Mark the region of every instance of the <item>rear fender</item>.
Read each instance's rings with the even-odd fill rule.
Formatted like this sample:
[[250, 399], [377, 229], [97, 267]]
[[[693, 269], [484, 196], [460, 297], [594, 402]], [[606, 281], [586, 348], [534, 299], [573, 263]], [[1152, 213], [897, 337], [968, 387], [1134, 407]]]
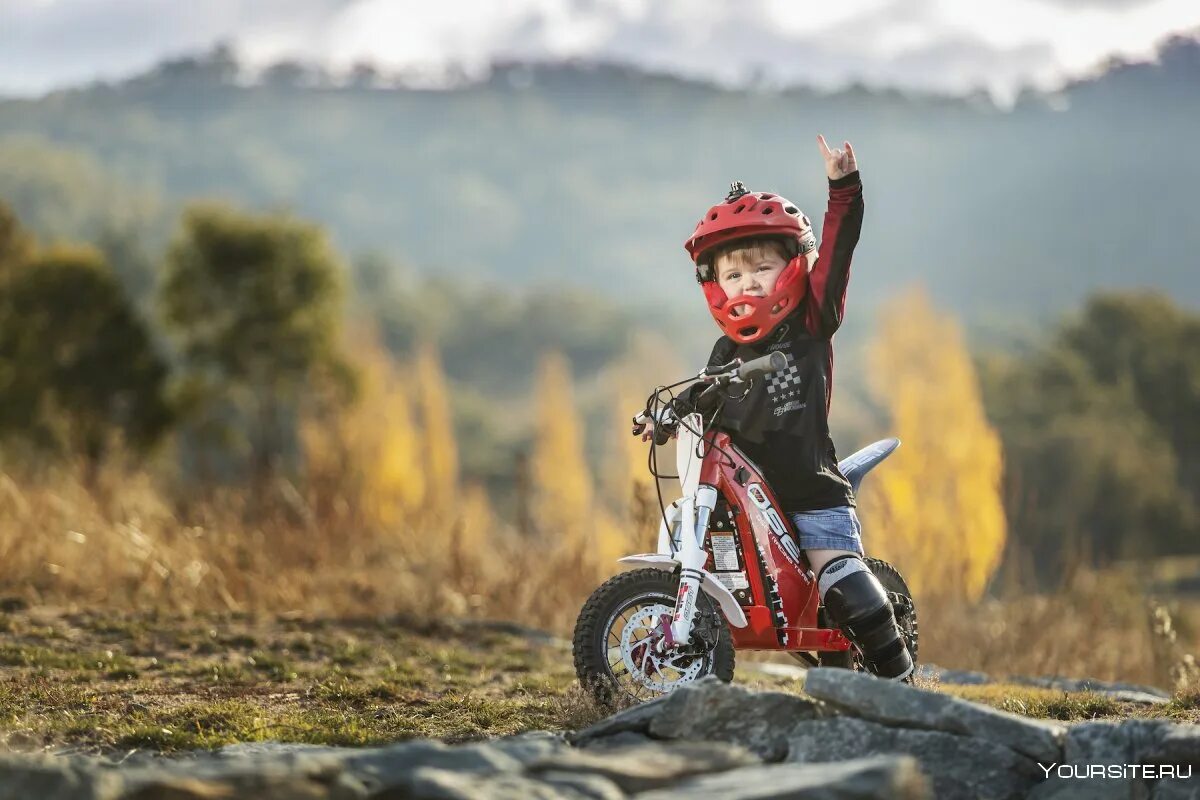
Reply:
[[[728, 621], [735, 627], [742, 628], [747, 626], [748, 622], [743, 610], [731, 593], [709, 572], [701, 570], [703, 577], [701, 588], [717, 602]], [[654, 568], [672, 572], [680, 563], [669, 555], [651, 553], [622, 557], [618, 562], [634, 566]]]

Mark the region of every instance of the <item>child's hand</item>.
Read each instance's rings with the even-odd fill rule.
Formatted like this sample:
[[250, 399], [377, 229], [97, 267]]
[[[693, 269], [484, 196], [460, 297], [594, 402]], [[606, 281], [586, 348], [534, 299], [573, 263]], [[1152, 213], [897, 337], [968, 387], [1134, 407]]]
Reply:
[[843, 177], [858, 169], [854, 151], [849, 141], [844, 141], [844, 149], [830, 149], [823, 135], [818, 134], [817, 141], [821, 154], [824, 160], [828, 178], [832, 180]]

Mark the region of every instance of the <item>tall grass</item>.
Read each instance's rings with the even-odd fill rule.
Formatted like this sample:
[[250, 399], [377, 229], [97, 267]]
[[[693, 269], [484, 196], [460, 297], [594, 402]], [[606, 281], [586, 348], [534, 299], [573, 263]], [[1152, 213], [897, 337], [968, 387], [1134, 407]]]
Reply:
[[93, 474], [81, 467], [57, 467], [34, 474], [0, 473], [0, 596], [33, 603], [128, 610], [286, 612], [338, 615], [394, 614], [473, 616], [514, 619], [561, 632], [567, 630], [587, 593], [606, 575], [592, 549], [578, 539], [520, 534], [492, 517], [485, 500], [470, 491], [440, 511], [412, 515], [389, 526], [368, 520], [350, 503], [327, 502], [317, 491], [279, 479], [254, 491], [228, 488], [178, 495], [150, 472], [109, 466]]
[[[467, 497], [453, 507], [388, 526], [367, 522], [350, 504], [324, 501], [310, 489], [279, 480], [256, 492], [228, 488], [199, 495], [178, 495], [145, 470], [107, 467], [92, 475], [81, 468], [61, 467], [35, 474], [0, 473], [0, 596], [38, 604], [118, 610], [288, 612], [343, 616], [391, 614], [470, 616], [510, 619], [568, 636], [576, 613], [591, 590], [618, 567], [575, 534], [520, 533], [493, 518], [482, 499]], [[1036, 594], [1012, 588], [973, 604], [919, 597], [922, 661], [998, 674], [1055, 674], [1183, 688], [1195, 682], [1195, 629], [1167, 605], [1148, 600], [1128, 576], [1078, 570], [1056, 592]]]

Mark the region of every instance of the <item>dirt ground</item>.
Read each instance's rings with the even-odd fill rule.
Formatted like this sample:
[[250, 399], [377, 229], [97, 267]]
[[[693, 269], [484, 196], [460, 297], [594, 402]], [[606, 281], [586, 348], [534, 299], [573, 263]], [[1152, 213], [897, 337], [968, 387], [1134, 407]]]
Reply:
[[[414, 737], [461, 741], [537, 729], [560, 730], [580, 728], [605, 714], [576, 687], [569, 642], [504, 622], [453, 622], [433, 625], [405, 617], [330, 619], [293, 615], [257, 617], [235, 615], [179, 616], [23, 607], [11, 601], [0, 609], [0, 741], [12, 749], [97, 753], [145, 750], [168, 752], [240, 742], [283, 741], [355, 746], [381, 744]], [[1150, 715], [1200, 722], [1195, 694], [1153, 709], [1120, 703], [1096, 695], [1005, 686], [973, 687], [932, 687], [1020, 713], [1064, 719]], [[745, 658], [736, 681], [755, 687], [800, 692], [796, 678], [764, 674]]]

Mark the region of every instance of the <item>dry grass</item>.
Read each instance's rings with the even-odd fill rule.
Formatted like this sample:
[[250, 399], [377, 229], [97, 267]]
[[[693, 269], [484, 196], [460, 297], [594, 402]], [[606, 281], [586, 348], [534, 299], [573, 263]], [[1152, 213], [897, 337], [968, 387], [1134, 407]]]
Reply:
[[[0, 473], [0, 595], [30, 604], [118, 611], [136, 609], [175, 614], [215, 613], [296, 614], [338, 617], [406, 614], [415, 619], [478, 618], [513, 620], [566, 636], [585, 597], [618, 565], [601, 562], [585, 540], [523, 537], [477, 509], [455, 507], [388, 526], [362, 519], [351, 506], [280, 481], [254, 492], [229, 490], [180, 500], [144, 471], [108, 468], [86, 485], [79, 471], [62, 469], [31, 479]], [[994, 674], [1051, 674], [1146, 683], [1184, 691], [1195, 685], [1194, 649], [1198, 638], [1190, 610], [1148, 601], [1128, 577], [1079, 572], [1053, 595], [1018, 594], [973, 605], [920, 598], [922, 660], [953, 668], [981, 670]], [[14, 656], [0, 650], [0, 658], [11, 664]]]
[[1151, 598], [1127, 575], [1115, 570], [1103, 574], [1080, 569], [1054, 594], [1013, 592], [972, 605], [946, 601], [920, 602], [922, 659], [945, 667], [983, 671], [993, 675], [1053, 675], [1148, 684], [1172, 690], [1185, 690], [1197, 683], [1193, 653], [1197, 644], [1196, 607], [1176, 600], [1168, 603]]
[[113, 609], [158, 609], [175, 612], [301, 612], [332, 616], [405, 613], [441, 617], [471, 616], [525, 621], [560, 632], [568, 629], [587, 592], [614, 570], [615, 563], [603, 565], [584, 543], [548, 537], [536, 543], [494, 520], [487, 509], [464, 504], [407, 516], [391, 526], [363, 518], [349, 502], [332, 502], [281, 479], [255, 491], [218, 489], [203, 497], [177, 497], [146, 471], [109, 468], [85, 483], [82, 471], [59, 468], [29, 480], [0, 472], [0, 595], [29, 603]]

